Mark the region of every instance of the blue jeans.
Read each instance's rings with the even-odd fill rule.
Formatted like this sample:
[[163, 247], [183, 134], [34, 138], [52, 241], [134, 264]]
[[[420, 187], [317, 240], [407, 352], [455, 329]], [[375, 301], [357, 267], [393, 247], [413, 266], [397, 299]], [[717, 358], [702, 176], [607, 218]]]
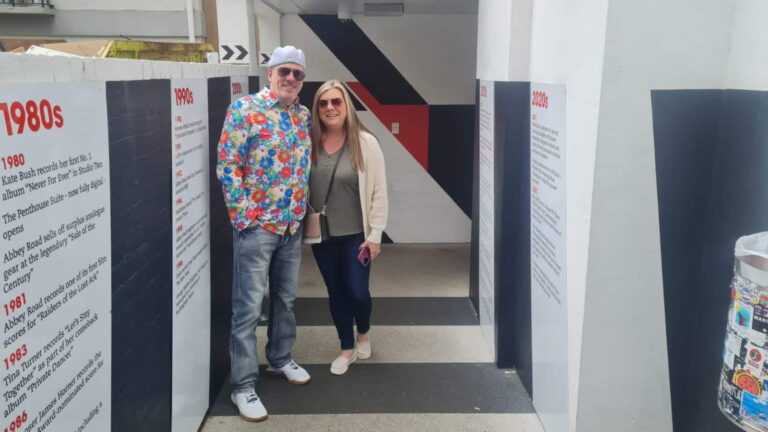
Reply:
[[327, 240], [312, 246], [313, 253], [328, 290], [331, 314], [338, 333], [342, 350], [354, 349], [355, 345], [353, 326], [356, 322], [358, 333], [367, 333], [370, 328], [370, 318], [372, 307], [372, 302], [369, 290], [369, 283], [370, 267], [365, 267], [358, 261], [359, 245], [366, 241], [361, 233], [352, 235], [336, 237], [331, 237]]
[[301, 260], [301, 244], [302, 232], [300, 228], [294, 236], [287, 232], [282, 237], [259, 227], [249, 227], [234, 234], [233, 287], [232, 296], [233, 310], [230, 341], [231, 373], [231, 382], [235, 392], [247, 391], [254, 388], [259, 375], [256, 330], [263, 297], [268, 286], [270, 290], [270, 316], [268, 324], [268, 341], [266, 347], [266, 359], [273, 367], [281, 367], [291, 361], [291, 350], [294, 344], [296, 335], [296, 325], [294, 311], [294, 301], [297, 294], [299, 269]]

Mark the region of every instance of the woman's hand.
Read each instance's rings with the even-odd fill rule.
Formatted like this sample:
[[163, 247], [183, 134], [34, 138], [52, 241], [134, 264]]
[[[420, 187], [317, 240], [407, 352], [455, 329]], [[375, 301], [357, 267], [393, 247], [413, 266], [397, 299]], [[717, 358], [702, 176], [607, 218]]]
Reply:
[[362, 248], [368, 247], [370, 251], [371, 259], [373, 262], [380, 253], [380, 244], [378, 243], [374, 243], [366, 240], [366, 241], [359, 246], [359, 249], [364, 249]]

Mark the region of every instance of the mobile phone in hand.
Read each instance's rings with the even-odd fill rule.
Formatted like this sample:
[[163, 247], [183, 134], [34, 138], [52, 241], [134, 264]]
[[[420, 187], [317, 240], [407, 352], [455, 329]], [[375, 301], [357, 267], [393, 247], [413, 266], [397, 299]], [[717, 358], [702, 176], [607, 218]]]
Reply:
[[370, 263], [371, 259], [370, 250], [368, 247], [365, 247], [361, 249], [358, 255], [358, 261], [365, 267], [367, 267]]

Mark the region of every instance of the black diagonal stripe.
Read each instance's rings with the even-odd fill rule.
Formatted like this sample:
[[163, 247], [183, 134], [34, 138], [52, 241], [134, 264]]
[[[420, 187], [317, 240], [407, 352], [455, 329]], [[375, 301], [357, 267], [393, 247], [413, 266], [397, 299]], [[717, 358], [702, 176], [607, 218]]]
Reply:
[[429, 173], [464, 212], [467, 216], [471, 217], [472, 207], [473, 136], [474, 132], [475, 105], [430, 105], [429, 110], [429, 149], [440, 149], [440, 151], [429, 151], [428, 168]]
[[339, 60], [376, 99], [379, 103], [387, 105], [426, 105], [425, 101], [412, 86], [378, 48], [352, 20], [341, 21], [334, 15], [300, 15], [304, 21]]
[[[305, 81], [299, 94], [300, 102], [303, 105], [311, 109], [314, 99], [315, 94], [323, 82], [317, 81]], [[350, 98], [351, 98], [356, 111], [366, 111], [366, 109], [353, 93], [349, 91]]]
[[386, 232], [383, 232], [382, 235], [382, 243], [387, 244], [391, 244], [395, 243], [389, 236]]

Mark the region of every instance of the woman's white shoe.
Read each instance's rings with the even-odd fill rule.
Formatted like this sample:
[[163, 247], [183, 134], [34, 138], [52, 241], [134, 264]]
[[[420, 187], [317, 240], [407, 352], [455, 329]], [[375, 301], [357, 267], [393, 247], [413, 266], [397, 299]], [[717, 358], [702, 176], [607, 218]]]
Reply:
[[357, 355], [354, 351], [350, 359], [342, 355], [338, 356], [332, 363], [330, 368], [330, 372], [335, 375], [342, 375], [347, 372], [350, 364], [357, 360]]
[[356, 352], [358, 359], [366, 359], [370, 358], [372, 353], [370, 340], [362, 342], [360, 341], [357, 342]]

